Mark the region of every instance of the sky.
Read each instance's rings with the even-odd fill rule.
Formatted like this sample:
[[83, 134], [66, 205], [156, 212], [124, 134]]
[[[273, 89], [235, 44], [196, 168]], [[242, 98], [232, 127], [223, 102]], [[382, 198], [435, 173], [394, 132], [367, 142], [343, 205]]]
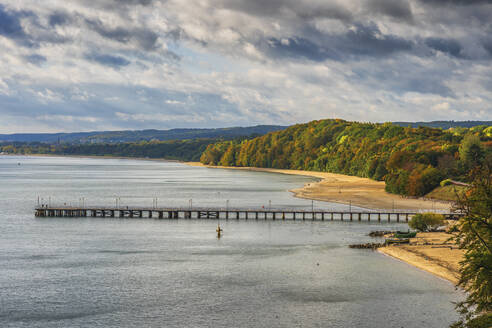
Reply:
[[285, 125], [330, 118], [369, 122], [449, 120], [492, 120], [492, 0], [167, 0], [0, 0], [0, 133], [92, 131], [96, 130], [161, 129], [184, 127], [222, 127], [273, 124]]

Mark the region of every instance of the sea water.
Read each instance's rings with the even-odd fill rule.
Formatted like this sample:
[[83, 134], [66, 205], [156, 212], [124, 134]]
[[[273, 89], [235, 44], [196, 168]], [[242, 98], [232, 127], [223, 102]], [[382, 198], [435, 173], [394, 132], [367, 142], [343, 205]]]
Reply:
[[223, 238], [217, 239], [215, 231], [217, 220], [174, 220], [99, 218], [35, 218], [33, 209], [38, 202], [69, 205], [152, 206], [157, 198], [158, 206], [280, 207], [346, 209], [345, 205], [309, 201], [295, 198], [287, 191], [315, 180], [307, 177], [268, 173], [193, 167], [178, 163], [118, 159], [0, 156], [0, 327], [378, 327], [446, 327], [457, 318], [453, 303], [464, 297], [451, 283], [374, 251], [347, 248], [349, 244], [380, 241], [366, 236], [370, 230], [405, 229], [406, 224], [366, 222], [308, 221], [221, 220]]

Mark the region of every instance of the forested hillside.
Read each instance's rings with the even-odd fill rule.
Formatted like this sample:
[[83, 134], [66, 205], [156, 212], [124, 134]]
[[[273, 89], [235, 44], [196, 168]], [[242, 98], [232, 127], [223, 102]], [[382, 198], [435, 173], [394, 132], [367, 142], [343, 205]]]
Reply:
[[69, 144], [53, 145], [41, 143], [12, 143], [0, 144], [0, 151], [11, 154], [42, 154], [65, 155], [79, 155], [137, 157], [156, 158], [173, 159], [187, 161], [198, 161], [202, 153], [209, 144], [220, 141], [217, 139], [196, 139], [194, 140], [153, 141], [149, 142], [144, 141], [136, 143], [100, 144]]
[[89, 132], [30, 134], [0, 134], [0, 142], [27, 142], [58, 143], [84, 144], [89, 143], [120, 143], [150, 141], [185, 140], [196, 139], [209, 139], [216, 138], [231, 139], [240, 137], [259, 136], [274, 131], [283, 130], [286, 126], [266, 125], [258, 125], [249, 127], [238, 127], [210, 129], [181, 129], [159, 130], [137, 130], [115, 131], [99, 131]]
[[401, 126], [406, 127], [410, 126], [415, 128], [422, 127], [429, 127], [445, 129], [456, 128], [471, 128], [477, 126], [481, 126], [483, 125], [488, 126], [492, 125], [492, 121], [455, 121], [451, 120], [449, 121], [441, 121], [419, 122], [393, 122], [393, 124]]
[[230, 166], [244, 166], [322, 171], [352, 175], [386, 181], [386, 191], [403, 195], [418, 196], [425, 195], [446, 179], [466, 180], [466, 173], [492, 150], [492, 126], [479, 126], [468, 129], [460, 128], [446, 130], [423, 127], [417, 128], [403, 127], [389, 123], [381, 124], [360, 123], [341, 120], [322, 120], [293, 126], [278, 132], [273, 132], [261, 137], [240, 141], [225, 141], [209, 145], [201, 157], [201, 162], [206, 164]]

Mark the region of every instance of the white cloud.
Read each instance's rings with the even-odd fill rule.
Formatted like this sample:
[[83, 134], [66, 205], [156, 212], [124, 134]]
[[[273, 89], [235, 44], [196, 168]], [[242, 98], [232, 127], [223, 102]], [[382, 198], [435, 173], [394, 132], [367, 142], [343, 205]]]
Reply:
[[11, 92], [7, 83], [0, 78], [0, 94], [7, 95], [7, 96], [11, 94]]
[[450, 108], [450, 104], [447, 102], [443, 102], [438, 104], [437, 104], [431, 107], [431, 110], [438, 112], [447, 112]]
[[45, 89], [41, 91], [34, 91], [35, 95], [38, 97], [41, 102], [45, 104], [51, 102], [59, 102], [63, 101], [63, 95], [52, 90], [48, 89]]
[[40, 121], [55, 122], [59, 122], [59, 121], [67, 123], [80, 122], [85, 122], [94, 123], [99, 121], [99, 119], [95, 117], [84, 117], [69, 115], [56, 115], [45, 114], [47, 115], [42, 115], [36, 116], [36, 119]]
[[[416, 0], [410, 0], [410, 12], [402, 7], [395, 11], [383, 6], [370, 6], [372, 0], [354, 1], [263, 1], [181, 0], [153, 1], [150, 6], [125, 4], [116, 7], [108, 0], [101, 0], [88, 6], [86, 1], [0, 0], [10, 10], [32, 11], [35, 20], [23, 15], [24, 40], [0, 34], [0, 101], [7, 96], [18, 100], [15, 108], [10, 100], [0, 110], [0, 118], [25, 107], [23, 119], [36, 126], [35, 118], [52, 115], [52, 107], [56, 107], [56, 115], [65, 116], [66, 127], [78, 128], [76, 115], [97, 119], [100, 127], [158, 127], [157, 122], [174, 122], [183, 126], [198, 124], [208, 126], [224, 122], [231, 125], [265, 123], [287, 124], [329, 117], [339, 117], [366, 121], [492, 118], [492, 75], [491, 56], [481, 43], [489, 39], [488, 26], [477, 13], [492, 13], [491, 6], [449, 6], [445, 9]], [[25, 62], [32, 54], [46, 59], [41, 65]], [[430, 37], [441, 38], [435, 44], [436, 49], [427, 46], [425, 40]], [[49, 22], [55, 12], [62, 23], [50, 28]], [[212, 100], [206, 102], [191, 100], [202, 96]], [[41, 115], [28, 114], [29, 110], [40, 111]], [[36, 43], [31, 47], [22, 42]], [[462, 48], [453, 52], [453, 46]], [[170, 112], [161, 113], [163, 107]], [[460, 58], [458, 53], [469, 57]]]
[[169, 100], [169, 99], [165, 101], [166, 104], [173, 105], [184, 105], [185, 103], [181, 101], [175, 100]]

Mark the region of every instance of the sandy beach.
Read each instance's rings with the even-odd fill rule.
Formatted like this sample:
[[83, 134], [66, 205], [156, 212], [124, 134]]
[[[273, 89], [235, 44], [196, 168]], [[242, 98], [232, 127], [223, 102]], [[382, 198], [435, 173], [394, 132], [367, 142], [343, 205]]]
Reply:
[[409, 245], [396, 245], [379, 248], [378, 251], [382, 253], [403, 261], [416, 267], [452, 282], [453, 284], [457, 284], [459, 280], [459, 262], [463, 260], [463, 250], [459, 249], [454, 242], [448, 240], [452, 235], [441, 232], [436, 233], [433, 232], [429, 233], [418, 233], [416, 237], [411, 239]]
[[246, 170], [307, 176], [320, 179], [320, 181], [307, 184], [303, 187], [291, 190], [296, 197], [331, 202], [347, 204], [372, 209], [399, 209], [422, 210], [444, 210], [449, 211], [451, 207], [451, 203], [442, 201], [433, 201], [429, 200], [404, 198], [398, 195], [387, 193], [384, 189], [386, 184], [381, 181], [375, 181], [370, 179], [331, 173], [297, 170], [276, 169], [247, 167], [233, 167], [211, 166], [196, 162], [189, 162], [185, 164], [196, 166], [203, 166], [211, 168], [220, 168]]

